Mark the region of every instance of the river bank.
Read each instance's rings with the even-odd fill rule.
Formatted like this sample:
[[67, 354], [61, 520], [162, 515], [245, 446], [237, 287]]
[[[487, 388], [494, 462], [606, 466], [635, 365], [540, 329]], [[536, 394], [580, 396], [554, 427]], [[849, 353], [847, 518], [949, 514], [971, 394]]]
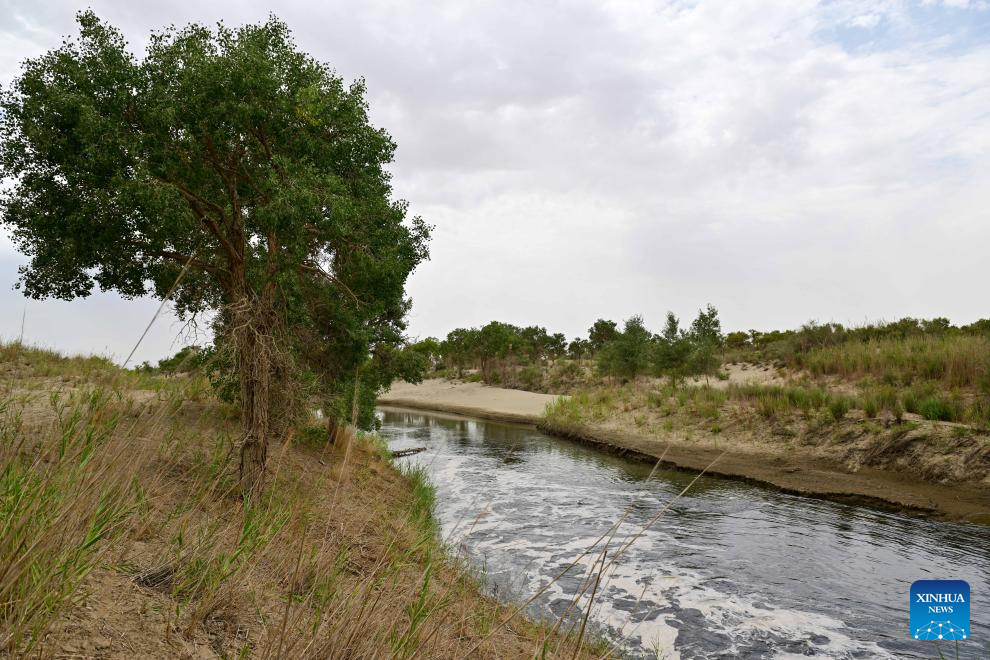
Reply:
[[[378, 401], [383, 404], [467, 415], [494, 420], [535, 424], [549, 433], [591, 444], [611, 452], [649, 462], [662, 459], [663, 466], [694, 471], [706, 469], [708, 474], [762, 483], [789, 493], [830, 499], [930, 517], [990, 524], [990, 484], [957, 479], [949, 484], [919, 477], [918, 471], [895, 468], [920, 450], [907, 446], [925, 439], [940, 428], [911, 421], [911, 429], [880, 428], [881, 422], [853, 419], [825, 428], [794, 428], [747, 419], [745, 428], [726, 424], [715, 432], [700, 425], [675, 430], [632, 421], [641, 415], [635, 402], [612, 405], [623, 414], [594, 420], [564, 415], [543, 416], [546, 405], [557, 399], [552, 395], [435, 379], [416, 385], [398, 384]], [[878, 454], [881, 444], [889, 456], [883, 467], [865, 466], [862, 456]]]
[[394, 383], [390, 391], [378, 397], [379, 404], [445, 412], [504, 422], [536, 424], [541, 422], [547, 406], [558, 399], [557, 395], [531, 392], [487, 386], [481, 383], [453, 381], [442, 379], [428, 379], [418, 384], [410, 384], [402, 381]]
[[[209, 396], [209, 383], [201, 376], [169, 378], [121, 369], [100, 358], [64, 358], [51, 352], [0, 344], [0, 456], [6, 500], [0, 523], [9, 531], [0, 543], [0, 567], [28, 567], [23, 571], [6, 570], [0, 585], [9, 600], [6, 614], [0, 621], [5, 657], [166, 658], [458, 657], [531, 658], [547, 643], [573, 651], [574, 639], [548, 630], [552, 623], [530, 622], [486, 592], [482, 584], [442, 543], [433, 514], [435, 493], [421, 471], [400, 469], [376, 435], [344, 432], [330, 445], [323, 426], [296, 428], [291, 441], [269, 446], [269, 479], [262, 500], [247, 508], [238, 495], [236, 445], [240, 432], [236, 409]], [[586, 639], [579, 657], [600, 657], [601, 653]]]

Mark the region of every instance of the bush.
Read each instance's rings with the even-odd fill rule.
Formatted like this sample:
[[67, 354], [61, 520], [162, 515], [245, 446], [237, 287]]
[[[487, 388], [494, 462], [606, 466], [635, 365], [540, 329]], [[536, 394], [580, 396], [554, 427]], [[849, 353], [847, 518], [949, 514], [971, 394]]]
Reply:
[[326, 445], [329, 438], [327, 427], [314, 425], [312, 426], [307, 426], [297, 429], [294, 435], [294, 441], [297, 445], [317, 448]]
[[518, 375], [519, 383], [522, 389], [530, 391], [535, 391], [541, 389], [543, 380], [543, 376], [541, 368], [535, 365], [529, 365], [520, 370]]

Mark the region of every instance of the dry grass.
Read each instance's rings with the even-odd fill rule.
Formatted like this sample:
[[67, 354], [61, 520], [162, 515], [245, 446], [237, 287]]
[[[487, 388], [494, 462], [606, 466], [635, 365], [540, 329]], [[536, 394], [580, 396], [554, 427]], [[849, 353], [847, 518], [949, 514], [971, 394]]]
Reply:
[[990, 384], [990, 338], [983, 336], [947, 335], [943, 336], [918, 336], [867, 341], [851, 341], [832, 346], [812, 350], [797, 357], [798, 365], [814, 375], [833, 375], [849, 380], [870, 377], [886, 384], [907, 386], [919, 380], [938, 381], [946, 387], [977, 387]]
[[439, 544], [431, 515], [433, 492], [422, 473], [399, 474], [388, 462], [374, 436], [347, 439], [342, 446], [284, 444], [272, 448], [266, 498], [247, 510], [236, 495], [235, 412], [210, 400], [198, 378], [161, 379], [122, 371], [100, 359], [64, 359], [54, 354], [7, 345], [0, 348], [0, 459], [4, 466], [0, 484], [0, 642], [5, 653], [113, 657], [526, 657], [594, 653], [595, 646], [576, 646], [573, 636], [511, 616], [514, 611], [479, 595], [477, 580]]

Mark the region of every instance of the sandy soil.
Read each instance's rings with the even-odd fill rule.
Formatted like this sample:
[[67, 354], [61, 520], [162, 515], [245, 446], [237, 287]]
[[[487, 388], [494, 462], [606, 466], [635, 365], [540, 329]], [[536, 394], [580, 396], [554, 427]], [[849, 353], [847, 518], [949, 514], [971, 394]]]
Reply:
[[[686, 380], [687, 385], [708, 385], [717, 389], [726, 389], [731, 385], [778, 385], [786, 383], [786, 377], [776, 368], [768, 364], [734, 363], [722, 365], [721, 370], [728, 377], [723, 380], [712, 377], [693, 377]], [[663, 379], [655, 379], [658, 383]]]
[[442, 379], [428, 379], [419, 384], [400, 382], [394, 384], [389, 392], [379, 397], [379, 403], [390, 405], [455, 413], [499, 421], [529, 423], [536, 424], [541, 420], [546, 406], [557, 399], [557, 395], [545, 394], [492, 387], [479, 383], [454, 382]]
[[[500, 421], [535, 423], [544, 431], [599, 446], [604, 450], [651, 462], [663, 456], [664, 466], [694, 471], [707, 468], [707, 473], [763, 483], [790, 493], [836, 500], [934, 517], [990, 524], [990, 489], [983, 483], [945, 485], [920, 479], [916, 475], [895, 470], [856, 465], [829, 457], [838, 455], [835, 446], [816, 448], [790, 442], [782, 443], [769, 432], [723, 433], [718, 436], [685, 438], [681, 433], [653, 433], [634, 429], [627, 419], [565, 428], [547, 426], [541, 416], [545, 406], [557, 397], [550, 395], [435, 379], [416, 385], [397, 383], [390, 392], [379, 399], [382, 404], [463, 414]], [[734, 381], [774, 382], [775, 373], [750, 367], [733, 370]]]

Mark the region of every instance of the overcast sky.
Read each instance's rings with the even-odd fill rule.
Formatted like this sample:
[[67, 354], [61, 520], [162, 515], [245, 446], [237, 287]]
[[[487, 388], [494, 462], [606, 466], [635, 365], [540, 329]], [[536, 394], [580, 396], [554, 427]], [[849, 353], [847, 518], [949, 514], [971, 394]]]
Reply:
[[[141, 3], [121, 0], [91, 2], [95, 12], [123, 30], [135, 51], [142, 51], [149, 30], [170, 24], [262, 22], [271, 10], [289, 23], [301, 48], [329, 63], [345, 78], [366, 77], [374, 121], [390, 131], [399, 145], [394, 171], [397, 196], [409, 200], [412, 212], [436, 226], [430, 259], [410, 279], [412, 336], [445, 335], [448, 330], [496, 319], [582, 335], [597, 316], [619, 320], [640, 312], [656, 330], [667, 308], [686, 318], [708, 301], [719, 307], [725, 329], [792, 327], [810, 319], [845, 322], [941, 315], [962, 323], [990, 315], [990, 11], [986, 1], [860, 0], [747, 0], [683, 2], [294, 2], [275, 5], [254, 0]], [[125, 357], [157, 307], [156, 301], [123, 301], [110, 293], [77, 302], [27, 302], [25, 340], [65, 350]], [[73, 3], [0, 0], [0, 82], [10, 82], [23, 59], [51, 49], [75, 31]], [[0, 236], [0, 338], [18, 337], [26, 302], [12, 287], [22, 257]], [[159, 320], [137, 359], [159, 358], [188, 340], [172, 316]]]

